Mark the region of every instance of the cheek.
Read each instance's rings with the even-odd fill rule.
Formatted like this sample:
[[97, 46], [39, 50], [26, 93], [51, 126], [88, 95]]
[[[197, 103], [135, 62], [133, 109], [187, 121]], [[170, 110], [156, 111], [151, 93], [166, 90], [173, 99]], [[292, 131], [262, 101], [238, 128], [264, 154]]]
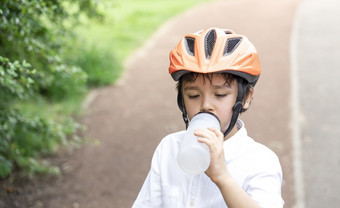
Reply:
[[200, 109], [199, 105], [196, 103], [192, 101], [188, 101], [185, 97], [184, 99], [184, 103], [187, 114], [189, 118], [190, 121], [195, 114], [199, 113]]
[[193, 116], [200, 112], [200, 108], [195, 105], [189, 105], [191, 104], [187, 105], [186, 104], [186, 108], [187, 114], [190, 120], [191, 120]]
[[229, 126], [230, 121], [232, 116], [232, 112], [231, 107], [225, 108], [225, 105], [224, 108], [221, 109], [230, 109], [229, 111], [227, 110], [223, 110], [218, 112], [218, 115], [217, 115], [220, 120], [221, 124], [222, 132], [226, 131]]

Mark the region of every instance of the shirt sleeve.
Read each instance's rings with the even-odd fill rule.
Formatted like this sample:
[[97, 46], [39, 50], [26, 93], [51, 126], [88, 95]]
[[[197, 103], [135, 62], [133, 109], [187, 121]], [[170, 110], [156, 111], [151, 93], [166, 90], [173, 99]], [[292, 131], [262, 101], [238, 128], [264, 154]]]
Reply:
[[273, 152], [271, 155], [267, 155], [266, 159], [261, 162], [254, 163], [259, 171], [255, 171], [255, 174], [252, 175], [249, 180], [247, 189], [246, 190], [249, 196], [255, 201], [263, 208], [283, 208], [284, 202], [281, 196], [282, 176], [282, 172], [280, 164], [278, 158]]
[[281, 182], [280, 184], [279, 178], [271, 173], [264, 173], [254, 178], [251, 182], [250, 187], [247, 191], [247, 192], [251, 197], [254, 200], [263, 208], [282, 208], [284, 203], [281, 197], [281, 191], [282, 190], [277, 187], [281, 187]]
[[136, 200], [133, 205], [132, 208], [157, 208], [162, 207], [162, 192], [160, 175], [159, 154], [159, 146], [158, 146], [154, 154], [152, 159], [151, 168], [138, 195]]

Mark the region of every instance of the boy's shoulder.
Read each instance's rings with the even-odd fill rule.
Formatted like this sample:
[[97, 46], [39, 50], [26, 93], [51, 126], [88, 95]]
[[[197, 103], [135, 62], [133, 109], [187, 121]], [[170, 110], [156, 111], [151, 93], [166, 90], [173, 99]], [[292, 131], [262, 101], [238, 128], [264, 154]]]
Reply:
[[249, 159], [253, 161], [253, 165], [261, 166], [262, 167], [266, 167], [270, 166], [274, 167], [276, 166], [280, 166], [279, 158], [278, 157], [274, 151], [267, 146], [254, 140], [251, 142], [253, 142], [252, 149], [251, 147], [248, 151], [248, 155]]
[[242, 121], [239, 123], [241, 127], [240, 129], [240, 133], [237, 139], [241, 140], [239, 145], [241, 145], [242, 146], [244, 151], [247, 151], [249, 155], [254, 155], [266, 158], [277, 158], [277, 156], [275, 152], [267, 146], [266, 145], [259, 142], [255, 139], [248, 135], [247, 131], [243, 122]]
[[165, 136], [160, 142], [159, 146], [168, 145], [172, 144], [179, 145], [181, 142], [186, 131], [184, 130], [180, 131], [172, 133], [171, 133]]
[[243, 123], [239, 123], [239, 124], [243, 124], [242, 125], [237, 134], [233, 137], [230, 145], [226, 145], [227, 152], [231, 152], [231, 155], [238, 157], [238, 156], [243, 157], [250, 161], [253, 161], [254, 163], [261, 162], [268, 162], [270, 161], [275, 163], [279, 160], [275, 152], [267, 146], [261, 143], [260, 143], [251, 137], [249, 136]]
[[181, 142], [185, 133], [185, 131], [178, 131], [180, 132], [175, 132], [167, 135], [161, 140], [156, 149], [155, 152], [159, 157], [161, 157], [165, 155], [169, 156], [170, 155], [176, 155], [176, 153], [179, 149]]
[[182, 137], [185, 133], [186, 131], [185, 130], [181, 130], [181, 131], [174, 132], [169, 134], [164, 137], [164, 139], [169, 138], [178, 137]]

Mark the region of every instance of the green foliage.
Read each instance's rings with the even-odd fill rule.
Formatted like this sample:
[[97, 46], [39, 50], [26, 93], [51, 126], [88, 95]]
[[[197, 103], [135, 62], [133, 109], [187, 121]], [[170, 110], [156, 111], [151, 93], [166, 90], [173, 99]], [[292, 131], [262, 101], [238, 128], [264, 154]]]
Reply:
[[[78, 22], [79, 15], [85, 13], [89, 16], [95, 16], [100, 20], [101, 16], [97, 11], [92, 0], [74, 0], [70, 1], [64, 0], [59, 1], [51, 0], [3, 0], [0, 5], [0, 177], [7, 177], [13, 169], [18, 168], [29, 174], [37, 172], [57, 172], [55, 168], [37, 161], [37, 157], [54, 151], [59, 143], [67, 145], [67, 137], [73, 134], [80, 126], [67, 116], [57, 117], [53, 115], [35, 114], [23, 110], [22, 103], [42, 98], [52, 103], [80, 95], [86, 91], [86, 73], [77, 67], [66, 63], [61, 55], [68, 49], [67, 44], [71, 41], [73, 36], [70, 31]], [[66, 6], [73, 8], [65, 10]], [[45, 111], [43, 107], [40, 111]]]
[[[36, 80], [36, 86], [40, 93], [51, 99], [58, 100], [80, 93], [84, 90], [86, 82], [86, 74], [72, 66], [66, 65], [60, 56], [66, 48], [65, 46], [72, 36], [70, 32], [72, 27], [78, 22], [76, 18], [80, 13], [80, 8], [85, 9], [87, 13], [97, 15], [94, 11], [92, 7], [87, 7], [92, 5], [90, 0], [75, 1], [77, 9], [71, 13], [66, 10], [64, 4], [69, 1], [39, 0], [6, 0], [1, 4], [0, 11], [1, 16], [0, 33], [0, 54], [13, 60], [25, 60], [37, 69], [36, 74], [41, 78]], [[64, 86], [72, 86], [72, 91], [65, 90]]]
[[0, 56], [0, 84], [1, 88], [0, 111], [0, 176], [3, 177], [7, 176], [11, 172], [13, 165], [13, 160], [16, 152], [16, 148], [13, 148], [12, 141], [12, 135], [15, 134], [16, 129], [15, 127], [18, 122], [16, 117], [17, 113], [15, 111], [11, 106], [15, 101], [27, 98], [29, 94], [32, 94], [32, 85], [34, 82], [34, 78], [33, 76], [35, 71], [31, 69], [31, 66], [26, 62], [21, 63], [17, 62], [12, 63], [7, 59]]
[[0, 78], [1, 94], [0, 107], [2, 108], [7, 105], [13, 100], [24, 99], [32, 93], [34, 89], [33, 87], [35, 76], [35, 70], [31, 69], [31, 65], [24, 60], [22, 64], [17, 61], [13, 63], [6, 58], [0, 56]]
[[0, 105], [0, 176], [5, 177], [10, 173], [15, 165], [22, 168], [30, 174], [37, 172], [49, 172], [55, 168], [38, 163], [34, 158], [42, 154], [53, 152], [54, 148], [61, 142], [66, 143], [67, 135], [74, 132], [79, 126], [75, 122], [65, 121], [61, 123], [56, 123], [55, 121], [45, 118], [26, 114], [16, 107], [18, 103], [29, 98], [34, 95], [36, 81], [39, 77], [36, 76], [36, 70], [32, 69], [31, 65], [24, 61], [20, 63], [17, 61], [11, 62], [6, 58], [0, 57], [0, 84], [1, 88]]
[[13, 170], [18, 169], [27, 174], [42, 173], [58, 173], [58, 169], [37, 159], [41, 156], [55, 151], [59, 143], [68, 146], [82, 141], [74, 134], [81, 126], [70, 118], [79, 108], [81, 101], [89, 87], [101, 86], [113, 83], [119, 76], [123, 68], [123, 62], [131, 52], [142, 44], [159, 25], [171, 16], [194, 4], [208, 0], [164, 0], [160, 1], [148, 0], [100, 0], [1, 0], [0, 9], [0, 178], [6, 178]]

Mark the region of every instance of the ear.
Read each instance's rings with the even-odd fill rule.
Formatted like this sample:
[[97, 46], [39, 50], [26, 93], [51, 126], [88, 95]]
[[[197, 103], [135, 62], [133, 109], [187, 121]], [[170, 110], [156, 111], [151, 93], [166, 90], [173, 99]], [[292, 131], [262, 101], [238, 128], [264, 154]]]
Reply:
[[243, 109], [248, 109], [253, 98], [254, 92], [254, 88], [250, 88], [249, 91], [249, 93], [247, 97], [244, 101], [243, 105]]

